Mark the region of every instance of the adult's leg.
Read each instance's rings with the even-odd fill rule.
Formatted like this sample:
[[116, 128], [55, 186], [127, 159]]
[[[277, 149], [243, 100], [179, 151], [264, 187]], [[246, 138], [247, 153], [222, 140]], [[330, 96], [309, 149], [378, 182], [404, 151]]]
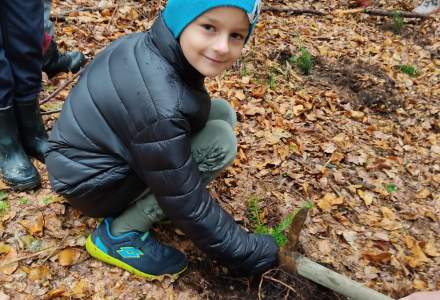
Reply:
[[42, 46], [43, 38], [43, 4], [41, 0], [14, 1], [10, 0], [6, 0], [1, 3], [7, 13], [4, 21], [5, 27], [4, 33], [6, 38], [6, 54], [10, 63], [11, 68], [15, 83], [15, 101], [25, 102], [28, 101], [34, 101], [37, 97], [41, 89]]
[[63, 53], [60, 53], [57, 46], [55, 34], [54, 25], [50, 18], [52, 0], [44, 0], [44, 37], [43, 50], [44, 56], [42, 68], [49, 78], [53, 77], [61, 72], [68, 72], [77, 73], [86, 62], [84, 55], [80, 51], [75, 51]]
[[12, 106], [13, 100], [17, 93], [16, 88], [16, 81], [14, 84], [14, 65], [15, 61], [11, 59], [15, 56], [15, 52], [11, 54], [11, 49], [15, 49], [9, 45], [15, 42], [16, 37], [10, 35], [9, 27], [11, 26], [11, 20], [16, 20], [16, 9], [9, 9], [12, 1], [4, 1], [0, 7], [0, 175], [4, 181], [14, 189], [21, 190], [27, 190], [35, 187], [39, 185], [40, 181], [38, 173], [28, 158], [22, 147], [20, 140], [14, 107]]
[[40, 112], [38, 100], [38, 95], [41, 89], [42, 55], [43, 31], [43, 4], [42, 0], [16, 1], [9, 0], [4, 2], [4, 6], [7, 11], [5, 31], [7, 40], [6, 47], [6, 53], [10, 63], [15, 85], [14, 91], [15, 95], [14, 100], [14, 105], [19, 131], [24, 148], [28, 154], [35, 157], [41, 161], [44, 161], [44, 153], [47, 147], [47, 137]]
[[7, 13], [5, 8], [0, 5], [0, 108], [4, 108], [11, 105], [13, 101], [14, 93], [13, 94], [14, 84], [13, 77], [11, 68], [10, 63], [7, 57], [6, 52], [6, 37], [4, 33], [6, 28], [6, 17]]

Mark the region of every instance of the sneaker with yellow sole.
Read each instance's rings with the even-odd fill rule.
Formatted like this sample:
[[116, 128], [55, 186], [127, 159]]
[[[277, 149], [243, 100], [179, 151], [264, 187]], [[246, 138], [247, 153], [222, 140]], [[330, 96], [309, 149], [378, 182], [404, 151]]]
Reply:
[[161, 244], [148, 232], [144, 233], [137, 231], [132, 231], [116, 236], [111, 233], [110, 228], [112, 219], [106, 217], [95, 231], [87, 238], [86, 245], [86, 249], [90, 255], [104, 262], [121, 268], [141, 277], [151, 280], [157, 280], [162, 281], [166, 276], [175, 279], [187, 269], [187, 261], [186, 257], [183, 253], [172, 247]]

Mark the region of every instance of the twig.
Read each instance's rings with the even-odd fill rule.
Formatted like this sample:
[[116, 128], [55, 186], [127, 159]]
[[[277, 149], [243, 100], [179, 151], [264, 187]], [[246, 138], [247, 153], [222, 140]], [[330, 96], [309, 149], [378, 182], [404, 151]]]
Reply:
[[57, 14], [52, 14], [50, 18], [51, 18], [52, 21], [57, 19], [61, 19], [61, 20], [68, 16], [72, 13], [77, 12], [87, 12], [100, 11], [106, 9], [110, 9], [116, 7], [116, 5], [104, 5], [106, 6], [102, 6], [84, 7], [80, 7], [73, 10], [72, 10]]
[[411, 12], [394, 10], [386, 10], [370, 8], [360, 8], [345, 10], [337, 10], [333, 12], [326, 12], [313, 9], [302, 9], [279, 7], [266, 7], [261, 10], [266, 11], [279, 12], [283, 12], [287, 13], [291, 15], [310, 14], [323, 16], [327, 15], [348, 14], [362, 13], [375, 16], [385, 16], [392, 17], [397, 14], [405, 18], [415, 18], [424, 19], [430, 17]]
[[54, 248], [53, 251], [51, 251], [41, 263], [42, 264], [43, 264], [51, 257], [52, 257], [55, 252], [60, 249], [69, 235], [69, 233], [66, 233], [66, 234], [63, 238], [58, 244], [57, 247]]
[[270, 276], [263, 276], [263, 278], [266, 278], [272, 281], [282, 285], [288, 289], [289, 290], [295, 292], [293, 293], [297, 293], [295, 289], [282, 281], [277, 279]]
[[119, 4], [121, 3], [117, 0], [116, 1], [116, 6], [113, 11], [111, 18], [105, 28], [103, 32], [108, 34], [109, 32], [109, 28], [111, 24], [112, 24], [114, 19], [116, 16], [119, 9]]
[[42, 115], [49, 115], [61, 112], [61, 109], [57, 109], [57, 110], [48, 111], [46, 112], [42, 111], [41, 114]]
[[403, 11], [393, 11], [377, 9], [371, 9], [367, 8], [361, 13], [378, 16], [384, 16], [393, 17], [397, 14], [405, 18], [417, 18], [424, 19], [429, 17], [422, 15], [415, 13]]
[[82, 68], [79, 72], [74, 75], [71, 79], [66, 82], [61, 86], [58, 88], [50, 95], [44, 99], [40, 101], [40, 105], [44, 104], [49, 101], [65, 88], [77, 78], [83, 72], [84, 68]]
[[261, 293], [262, 284], [264, 280], [266, 274], [274, 270], [272, 269], [271, 269], [267, 271], [262, 274], [259, 285], [258, 290], [258, 299], [261, 300], [262, 300]]
[[310, 9], [297, 9], [291, 8], [273, 7], [266, 7], [261, 10], [263, 11], [282, 12], [290, 13], [289, 14], [293, 15], [308, 14], [319, 15], [323, 16], [328, 14], [326, 13], [318, 10]]
[[59, 246], [53, 246], [44, 249], [32, 254], [21, 257], [18, 258], [10, 261], [0, 266], [0, 269], [4, 268], [15, 263], [31, 258], [36, 257], [42, 254], [55, 248], [55, 249]]

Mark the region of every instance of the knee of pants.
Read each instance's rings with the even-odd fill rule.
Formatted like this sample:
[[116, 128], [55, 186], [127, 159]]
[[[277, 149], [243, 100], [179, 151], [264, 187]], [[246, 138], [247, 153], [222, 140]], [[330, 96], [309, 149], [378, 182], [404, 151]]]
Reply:
[[231, 128], [235, 128], [237, 121], [236, 112], [229, 103], [225, 100], [221, 98], [214, 98], [216, 99], [212, 99], [211, 106], [211, 110], [209, 116], [209, 120], [221, 120], [225, 121], [230, 124]]
[[206, 126], [197, 135], [192, 138], [192, 150], [193, 156], [201, 169], [205, 168], [211, 171], [221, 170], [233, 163], [237, 153], [237, 140], [232, 128], [228, 122], [221, 120], [213, 120], [207, 122]]

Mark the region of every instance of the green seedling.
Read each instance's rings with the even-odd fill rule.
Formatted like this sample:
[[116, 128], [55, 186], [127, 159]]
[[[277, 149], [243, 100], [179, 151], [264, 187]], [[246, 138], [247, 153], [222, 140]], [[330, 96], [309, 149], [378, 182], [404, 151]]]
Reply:
[[6, 212], [7, 208], [8, 210], [8, 205], [6, 201], [2, 200], [0, 200], [0, 215], [1, 215]]
[[392, 192], [396, 192], [397, 191], [397, 187], [396, 185], [392, 183], [393, 184], [387, 184], [386, 188], [387, 192], [392, 193]]
[[20, 205], [24, 205], [28, 204], [28, 199], [25, 197], [21, 197], [19, 201]]
[[[293, 221], [296, 215], [300, 209], [297, 209], [292, 212], [276, 226], [272, 228], [263, 223], [261, 219], [261, 213], [260, 200], [257, 198], [251, 198], [248, 203], [248, 209], [250, 213], [250, 220], [254, 227], [254, 232], [261, 234], [270, 234], [276, 241], [279, 247], [286, 245], [288, 241], [285, 231]], [[308, 202], [303, 206], [309, 209], [313, 207], [313, 202]]]
[[400, 34], [405, 25], [405, 21], [400, 12], [397, 11], [393, 13], [392, 22], [392, 29], [395, 34]]
[[0, 201], [7, 199], [8, 195], [9, 194], [3, 191], [0, 191]]
[[272, 90], [276, 88], [277, 87], [277, 83], [276, 74], [273, 72], [271, 72], [268, 77], [267, 85], [268, 83], [268, 85]]
[[401, 64], [396, 66], [400, 71], [406, 74], [411, 76], [415, 76], [419, 74], [419, 73], [416, 67], [411, 65], [410, 65]]
[[313, 66], [313, 60], [312, 56], [308, 50], [307, 48], [303, 47], [300, 50], [300, 55], [297, 57], [293, 56], [289, 58], [290, 63], [291, 63], [297, 66], [304, 75], [309, 75]]
[[249, 73], [247, 69], [246, 64], [242, 64], [242, 67], [240, 69], [240, 73], [241, 77], [244, 77], [249, 75]]
[[51, 203], [53, 200], [52, 196], [46, 196], [48, 197], [44, 197], [41, 201], [43, 205], [47, 205]]

